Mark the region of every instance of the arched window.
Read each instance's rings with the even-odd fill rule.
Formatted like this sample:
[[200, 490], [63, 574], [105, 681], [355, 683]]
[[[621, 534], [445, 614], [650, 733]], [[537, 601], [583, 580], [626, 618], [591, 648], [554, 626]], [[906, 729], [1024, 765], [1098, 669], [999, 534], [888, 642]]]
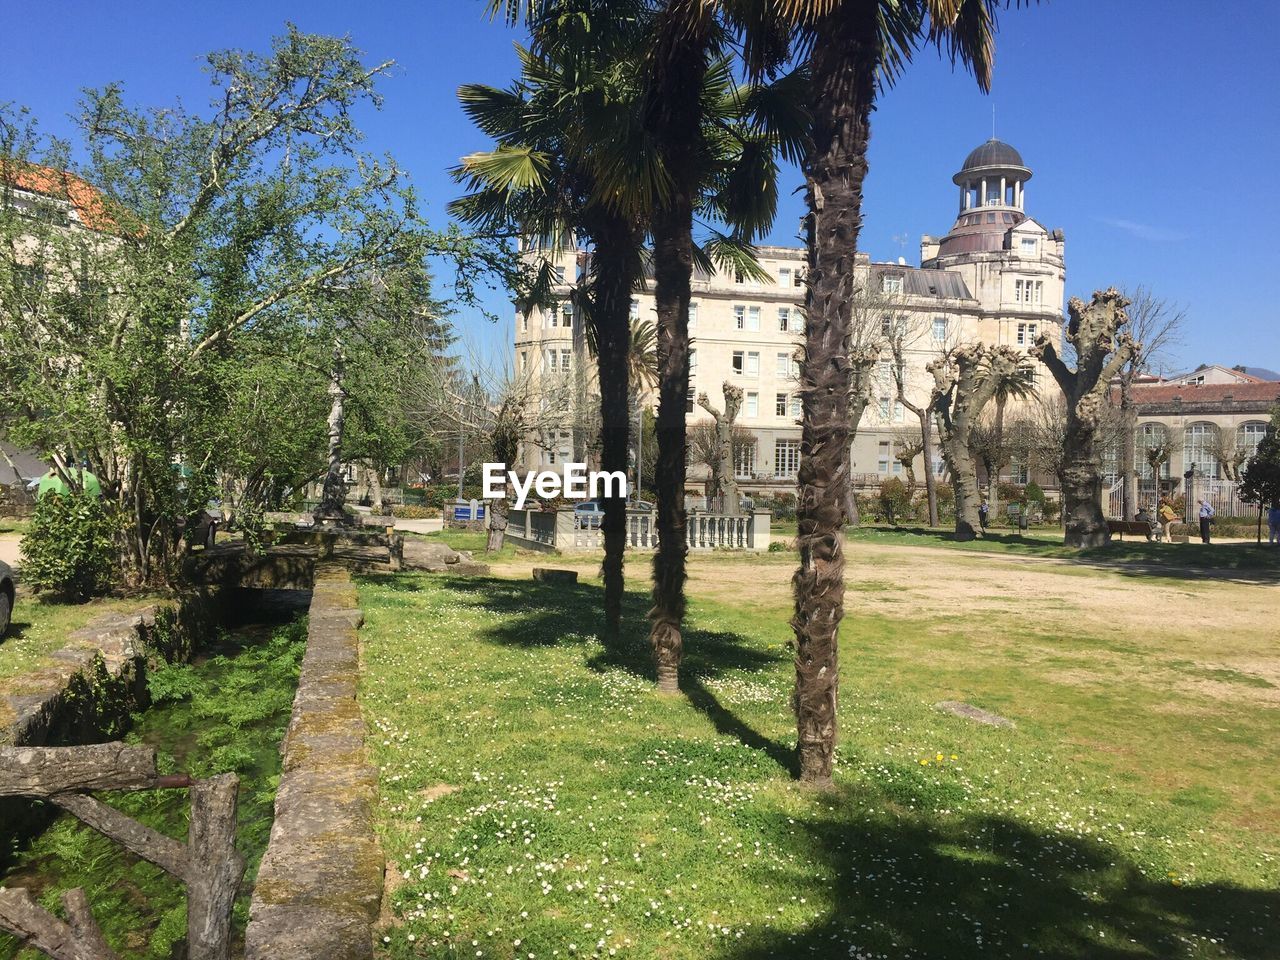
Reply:
[[1237, 427], [1237, 445], [1244, 453], [1246, 460], [1254, 455], [1259, 444], [1265, 435], [1268, 425], [1265, 421], [1246, 421]]
[[1218, 429], [1214, 424], [1207, 422], [1196, 422], [1186, 426], [1184, 436], [1184, 469], [1189, 469], [1194, 466], [1196, 476], [1215, 479], [1219, 478], [1219, 463], [1216, 453], [1218, 438]]
[[1170, 447], [1168, 430], [1163, 424], [1156, 422], [1148, 422], [1139, 425], [1135, 447], [1135, 467], [1141, 480], [1154, 480], [1153, 461], [1160, 462], [1160, 479], [1170, 478]]

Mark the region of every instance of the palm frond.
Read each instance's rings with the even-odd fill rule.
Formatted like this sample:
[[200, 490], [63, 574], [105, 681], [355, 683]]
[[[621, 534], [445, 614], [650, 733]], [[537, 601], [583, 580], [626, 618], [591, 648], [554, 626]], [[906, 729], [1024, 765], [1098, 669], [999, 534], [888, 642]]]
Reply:
[[740, 273], [750, 282], [765, 283], [772, 282], [773, 277], [760, 266], [754, 245], [741, 237], [711, 230], [709, 239], [695, 248], [695, 262], [709, 273], [715, 273], [717, 268], [733, 274]]

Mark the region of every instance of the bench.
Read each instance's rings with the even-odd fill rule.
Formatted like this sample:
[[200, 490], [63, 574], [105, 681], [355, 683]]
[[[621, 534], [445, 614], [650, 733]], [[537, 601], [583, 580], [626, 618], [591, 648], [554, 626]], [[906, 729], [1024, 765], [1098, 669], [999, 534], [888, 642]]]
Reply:
[[1140, 535], [1149, 540], [1153, 540], [1153, 533], [1151, 525], [1145, 521], [1107, 520], [1108, 533], [1119, 535], [1122, 541], [1125, 534]]

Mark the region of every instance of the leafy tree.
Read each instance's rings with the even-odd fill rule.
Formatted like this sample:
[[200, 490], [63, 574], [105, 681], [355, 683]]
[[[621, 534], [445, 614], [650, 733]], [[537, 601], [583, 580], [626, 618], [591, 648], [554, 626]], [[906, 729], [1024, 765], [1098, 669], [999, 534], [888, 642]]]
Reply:
[[1261, 513], [1264, 507], [1275, 507], [1280, 505], [1280, 407], [1273, 412], [1267, 429], [1254, 454], [1244, 466], [1240, 491], [1242, 499], [1259, 505], [1259, 543], [1261, 536]]
[[[368, 279], [394, 274], [422, 279], [429, 254], [500, 264], [504, 252], [456, 233], [430, 234], [418, 218], [414, 194], [393, 161], [363, 155], [353, 112], [364, 103], [379, 104], [376, 84], [392, 64], [366, 66], [349, 40], [305, 34], [292, 27], [264, 54], [229, 51], [209, 55], [205, 63], [215, 91], [207, 113], [131, 107], [117, 85], [86, 93], [77, 122], [87, 163], [73, 173], [67, 144], [44, 140], [26, 115], [8, 110], [0, 119], [0, 356], [13, 378], [0, 403], [17, 439], [49, 455], [64, 475], [80, 463], [94, 471], [127, 522], [120, 543], [131, 580], [167, 580], [174, 572], [182, 520], [218, 482], [230, 420], [217, 414], [222, 409], [272, 418], [273, 409], [243, 399], [218, 407], [227, 382], [249, 390], [248, 379], [227, 375], [247, 359], [265, 364], [271, 346], [309, 340], [331, 357], [335, 291], [346, 297], [371, 295]], [[277, 469], [259, 464], [243, 488], [265, 489], [264, 477], [302, 472], [299, 462]], [[280, 397], [304, 378], [298, 364], [266, 388]], [[256, 455], [303, 451], [287, 443], [258, 445]], [[292, 431], [294, 424], [273, 417], [264, 428]], [[459, 272], [466, 295], [470, 269]]]

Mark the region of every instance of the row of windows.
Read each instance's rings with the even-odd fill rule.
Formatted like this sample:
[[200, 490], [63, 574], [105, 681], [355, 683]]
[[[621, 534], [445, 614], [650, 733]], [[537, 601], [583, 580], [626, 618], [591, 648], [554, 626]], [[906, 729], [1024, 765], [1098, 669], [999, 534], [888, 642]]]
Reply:
[[1015, 293], [1014, 302], [1019, 303], [1039, 305], [1043, 302], [1043, 281], [1016, 279], [1014, 289]]
[[[777, 285], [784, 288], [800, 287], [804, 286], [804, 275], [802, 270], [796, 267], [782, 266], [777, 269]], [[736, 272], [734, 278], [735, 284], [744, 284], [748, 282], [746, 276], [741, 272]]]

